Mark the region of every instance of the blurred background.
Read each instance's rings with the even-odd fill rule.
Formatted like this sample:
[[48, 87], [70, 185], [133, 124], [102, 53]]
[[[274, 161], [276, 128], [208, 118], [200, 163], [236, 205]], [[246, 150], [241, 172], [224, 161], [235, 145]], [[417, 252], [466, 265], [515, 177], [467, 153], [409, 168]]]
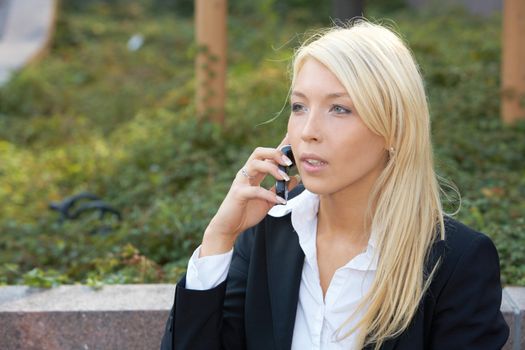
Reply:
[[[195, 109], [195, 61], [201, 49], [195, 42], [194, 0], [65, 0], [52, 5], [50, 14], [34, 6], [14, 23], [8, 22], [17, 0], [0, 0], [0, 255], [0, 284], [22, 284], [45, 287], [77, 282], [94, 286], [118, 283], [177, 282], [192, 251], [200, 242], [203, 231], [226, 193], [233, 177], [255, 146], [277, 146], [285, 131], [288, 113], [289, 61], [305, 31], [331, 25], [341, 12], [342, 1], [300, 0], [228, 0], [226, 97], [222, 123]], [[399, 32], [410, 45], [422, 69], [430, 104], [438, 175], [454, 183], [461, 193], [461, 207], [455, 191], [445, 188], [442, 196], [448, 212], [459, 210], [456, 218], [493, 238], [500, 253], [504, 285], [525, 285], [525, 122], [519, 120], [510, 125], [501, 121], [502, 1], [474, 1], [372, 0], [353, 3], [356, 7], [344, 11], [363, 11], [367, 18], [387, 24]], [[43, 26], [28, 35], [34, 38], [44, 34], [45, 48], [18, 67], [12, 61], [24, 52], [24, 46], [15, 46], [9, 37], [17, 30], [30, 30], [37, 14], [53, 18], [48, 37]], [[17, 69], [2, 69], [1, 62]]]

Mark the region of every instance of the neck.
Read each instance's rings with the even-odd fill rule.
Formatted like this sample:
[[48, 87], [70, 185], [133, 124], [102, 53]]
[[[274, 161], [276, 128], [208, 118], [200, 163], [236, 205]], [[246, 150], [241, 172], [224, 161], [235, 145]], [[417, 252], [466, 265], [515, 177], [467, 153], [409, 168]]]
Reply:
[[318, 234], [326, 238], [333, 238], [340, 237], [358, 244], [366, 244], [370, 236], [370, 232], [371, 218], [367, 218], [366, 215], [371, 191], [375, 179], [373, 178], [363, 183], [356, 183], [335, 193], [320, 195], [320, 200], [318, 216]]

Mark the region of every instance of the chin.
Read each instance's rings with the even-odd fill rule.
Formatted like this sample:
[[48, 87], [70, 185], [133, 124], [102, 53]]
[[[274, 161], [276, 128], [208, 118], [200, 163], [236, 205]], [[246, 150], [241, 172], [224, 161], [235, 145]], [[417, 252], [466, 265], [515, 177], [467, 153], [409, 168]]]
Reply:
[[331, 186], [329, 186], [326, 182], [319, 179], [309, 179], [301, 178], [301, 181], [306, 190], [307, 190], [312, 193], [319, 195], [324, 195], [328, 194], [333, 193]]

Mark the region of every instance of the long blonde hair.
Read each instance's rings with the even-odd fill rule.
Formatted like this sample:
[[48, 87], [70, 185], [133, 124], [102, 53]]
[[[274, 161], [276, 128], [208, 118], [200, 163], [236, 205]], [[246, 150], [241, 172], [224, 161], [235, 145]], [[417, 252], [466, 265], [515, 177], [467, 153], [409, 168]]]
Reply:
[[378, 264], [374, 281], [357, 310], [339, 329], [349, 324], [354, 317], [359, 320], [345, 336], [357, 331], [359, 347], [374, 344], [377, 350], [386, 340], [397, 336], [408, 327], [432, 278], [433, 271], [425, 271], [425, 265], [432, 243], [439, 238], [444, 239], [443, 209], [440, 199], [440, 189], [434, 168], [430, 131], [430, 117], [421, 74], [410, 51], [399, 36], [384, 26], [360, 20], [344, 28], [332, 28], [315, 35], [298, 49], [293, 60], [293, 81], [307, 58], [313, 58], [325, 65], [339, 80], [348, 92], [359, 115], [371, 131], [384, 137], [386, 145], [393, 147], [394, 151], [374, 186], [369, 202], [368, 212], [374, 234], [377, 234]]

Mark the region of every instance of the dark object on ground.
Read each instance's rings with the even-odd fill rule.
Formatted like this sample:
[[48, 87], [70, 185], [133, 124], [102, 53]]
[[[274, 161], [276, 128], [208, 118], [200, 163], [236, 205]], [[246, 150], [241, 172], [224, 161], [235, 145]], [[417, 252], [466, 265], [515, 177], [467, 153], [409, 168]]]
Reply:
[[[107, 213], [115, 215], [119, 221], [123, 220], [120, 211], [106, 203], [99, 197], [90, 193], [85, 192], [68, 197], [60, 202], [51, 202], [49, 205], [49, 209], [60, 212], [59, 223], [62, 223], [66, 220], [74, 220], [79, 218], [83, 213], [94, 211], [99, 211], [99, 220], [102, 220]], [[109, 226], [103, 226], [94, 232], [91, 233], [106, 233], [111, 230]]]

